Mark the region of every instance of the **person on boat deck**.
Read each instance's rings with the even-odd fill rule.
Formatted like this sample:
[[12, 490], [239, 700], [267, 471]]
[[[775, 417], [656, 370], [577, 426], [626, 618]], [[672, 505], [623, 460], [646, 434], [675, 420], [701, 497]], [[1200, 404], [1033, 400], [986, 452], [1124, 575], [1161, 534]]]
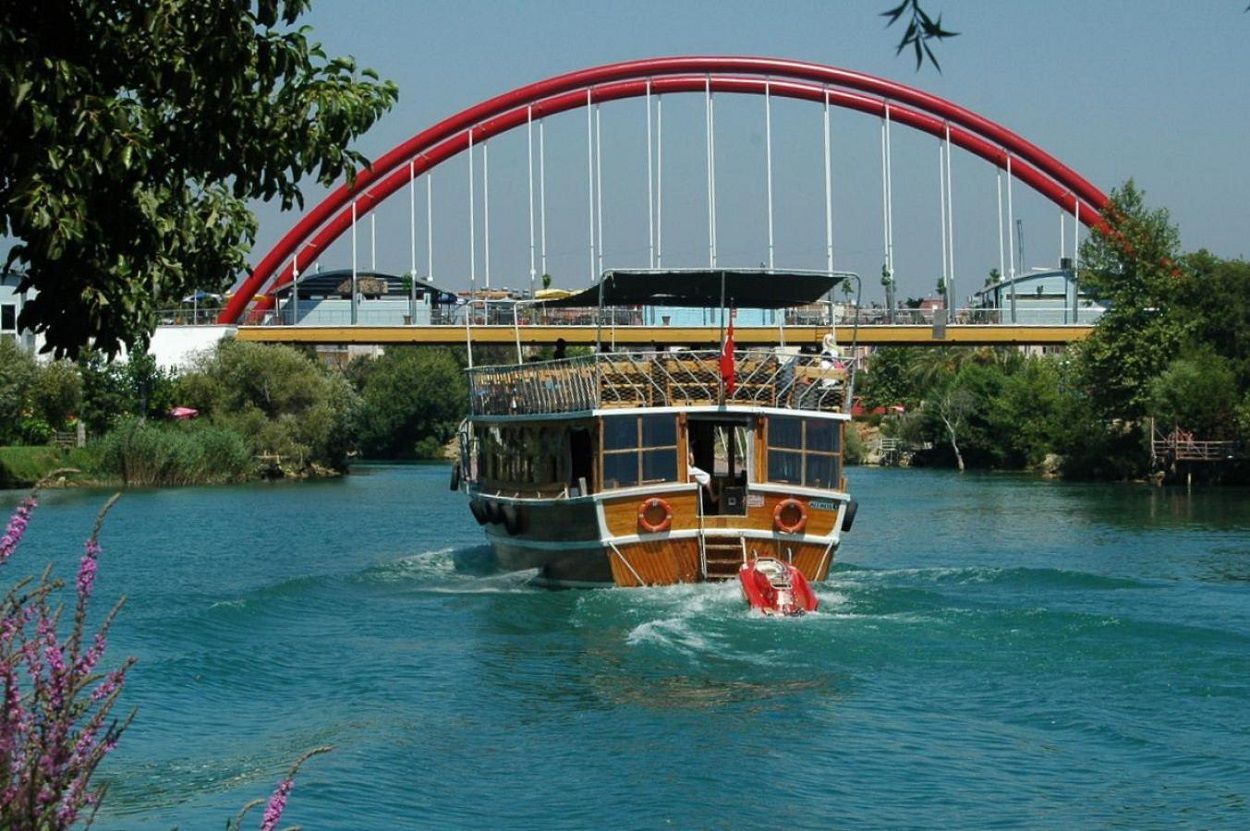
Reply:
[[553, 354], [553, 359], [557, 360], [566, 359], [566, 341], [562, 338], [557, 338]]
[[710, 473], [697, 466], [694, 461], [693, 453], [688, 453], [688, 472], [691, 479], [698, 483], [706, 494], [705, 502], [709, 500], [714, 504], [718, 498], [716, 483]]

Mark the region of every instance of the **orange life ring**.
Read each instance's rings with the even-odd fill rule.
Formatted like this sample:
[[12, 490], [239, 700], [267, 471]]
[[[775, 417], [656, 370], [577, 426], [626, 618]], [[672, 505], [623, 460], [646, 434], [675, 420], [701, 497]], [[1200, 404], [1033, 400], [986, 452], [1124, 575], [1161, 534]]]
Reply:
[[[794, 534], [803, 533], [808, 519], [808, 511], [806, 505], [798, 499], [792, 498], [786, 498], [778, 503], [775, 508], [773, 517], [775, 526], [783, 533]], [[787, 519], [785, 515], [797, 513], [797, 519]]]
[[[660, 533], [670, 529], [673, 517], [672, 509], [668, 502], [661, 498], [653, 497], [642, 501], [638, 513], [638, 523], [644, 531], [651, 533]], [[658, 513], [662, 515], [658, 521], [652, 518]]]

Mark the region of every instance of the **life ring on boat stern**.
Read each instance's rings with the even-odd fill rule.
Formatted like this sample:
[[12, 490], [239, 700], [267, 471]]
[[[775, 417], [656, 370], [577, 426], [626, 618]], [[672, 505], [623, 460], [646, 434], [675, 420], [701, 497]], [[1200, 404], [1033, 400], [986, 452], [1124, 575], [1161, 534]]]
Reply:
[[778, 503], [774, 510], [773, 520], [775, 525], [782, 533], [795, 534], [802, 533], [805, 528], [808, 518], [808, 511], [806, 505], [798, 499], [792, 498], [786, 498]]
[[657, 497], [653, 497], [642, 501], [638, 513], [638, 523], [644, 531], [651, 533], [660, 533], [670, 529], [673, 516], [671, 507], [666, 500]]

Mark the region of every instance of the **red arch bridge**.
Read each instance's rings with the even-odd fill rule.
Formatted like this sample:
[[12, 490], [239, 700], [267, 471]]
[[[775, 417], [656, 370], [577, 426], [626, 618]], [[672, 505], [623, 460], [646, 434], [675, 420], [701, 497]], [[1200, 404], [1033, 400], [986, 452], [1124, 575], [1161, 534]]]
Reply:
[[[586, 211], [580, 244], [588, 283], [608, 267], [670, 267], [677, 255], [665, 249], [665, 231], [676, 214], [700, 200], [707, 215], [697, 262], [689, 262], [689, 234], [685, 234], [682, 266], [778, 268], [774, 202], [774, 100], [808, 102], [822, 113], [823, 165], [823, 203], [807, 214], [824, 213], [823, 268], [844, 267], [838, 252], [865, 242], [835, 246], [830, 109], [858, 112], [879, 120], [879, 196], [872, 199], [871, 214], [880, 221], [879, 259], [886, 298], [858, 329], [863, 343], [1064, 343], [1087, 335], [1091, 313], [1081, 319], [1078, 246], [1082, 226], [1099, 225], [1107, 199], [1103, 192], [1054, 157], [1008, 129], [955, 103], [894, 81], [831, 66], [765, 57], [657, 57], [589, 68], [528, 84], [470, 107], [422, 131], [387, 152], [305, 214], [260, 261], [223, 308], [218, 322], [241, 324], [240, 337], [252, 340], [340, 343], [415, 343], [514, 342], [513, 320], [491, 321], [459, 307], [460, 318], [418, 320], [414, 314], [385, 324], [362, 308], [356, 225], [393, 195], [406, 193], [408, 212], [408, 274], [419, 275], [418, 252], [425, 254], [425, 275], [407, 284], [435, 283], [433, 171], [462, 154], [468, 166], [466, 257], [449, 271], [468, 285], [461, 297], [482, 298], [492, 293], [489, 161], [490, 140], [512, 131], [525, 131], [527, 209], [509, 214], [528, 231], [528, 263], [511, 263], [513, 275], [527, 270], [531, 296], [538, 276], [548, 273], [548, 158], [545, 125], [553, 116], [582, 108], [586, 113], [581, 177]], [[911, 174], [896, 189], [895, 133], [900, 126], [937, 139], [937, 218], [941, 265], [936, 301], [904, 313], [895, 297], [895, 191], [915, 183]], [[757, 216], [768, 234], [746, 263], [727, 261], [734, 244], [718, 246], [718, 210], [743, 210], [740, 200], [718, 199], [716, 148], [727, 140], [716, 128], [716, 105], [725, 95], [759, 95], [765, 103], [759, 125], [764, 152], [756, 155], [764, 185]], [[645, 99], [646, 163], [635, 178], [646, 177], [646, 234], [628, 252], [608, 252], [605, 264], [601, 105], [627, 99]], [[945, 301], [955, 295], [955, 209], [952, 147], [990, 166], [995, 176], [998, 275], [1003, 279], [998, 305], [986, 304], [983, 290], [976, 310]], [[1013, 183], [1025, 185], [1024, 197], [1051, 203], [1059, 212], [1059, 256], [1055, 271], [1067, 275], [1054, 320], [1018, 310], [1015, 286], [1028, 277]], [[690, 147], [689, 130], [675, 138], [664, 134], [664, 99], [678, 93], [701, 97], [705, 171], [698, 183], [699, 197], [665, 191], [665, 156]], [[340, 320], [312, 319], [300, 281], [345, 234], [351, 236], [351, 290]], [[712, 326], [661, 328], [657, 319], [616, 329], [621, 342], [708, 342]], [[594, 326], [554, 326], [539, 317], [527, 316], [525, 342], [594, 342]], [[792, 342], [814, 341], [836, 323], [840, 341], [851, 337], [850, 319], [839, 320], [831, 299], [827, 318], [785, 326]], [[777, 339], [776, 327], [739, 326], [739, 343], [764, 343]], [[418, 185], [424, 182], [424, 223], [417, 223]], [[557, 154], [562, 163], [583, 151]], [[855, 303], [860, 312], [868, 311], [862, 298]]]

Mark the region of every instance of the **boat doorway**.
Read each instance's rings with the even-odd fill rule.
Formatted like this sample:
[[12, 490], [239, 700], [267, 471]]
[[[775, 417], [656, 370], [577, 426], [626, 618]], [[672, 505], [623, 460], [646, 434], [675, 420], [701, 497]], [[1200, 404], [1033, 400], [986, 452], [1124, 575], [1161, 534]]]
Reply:
[[705, 418], [690, 416], [687, 425], [688, 462], [692, 467], [691, 476], [702, 485], [702, 507], [704, 516], [745, 516], [750, 467], [756, 422], [750, 417], [728, 418], [721, 417]]
[[571, 460], [569, 490], [572, 495], [583, 496], [593, 492], [594, 484], [594, 474], [595, 449], [590, 430], [586, 428], [576, 428], [569, 433], [569, 447]]

